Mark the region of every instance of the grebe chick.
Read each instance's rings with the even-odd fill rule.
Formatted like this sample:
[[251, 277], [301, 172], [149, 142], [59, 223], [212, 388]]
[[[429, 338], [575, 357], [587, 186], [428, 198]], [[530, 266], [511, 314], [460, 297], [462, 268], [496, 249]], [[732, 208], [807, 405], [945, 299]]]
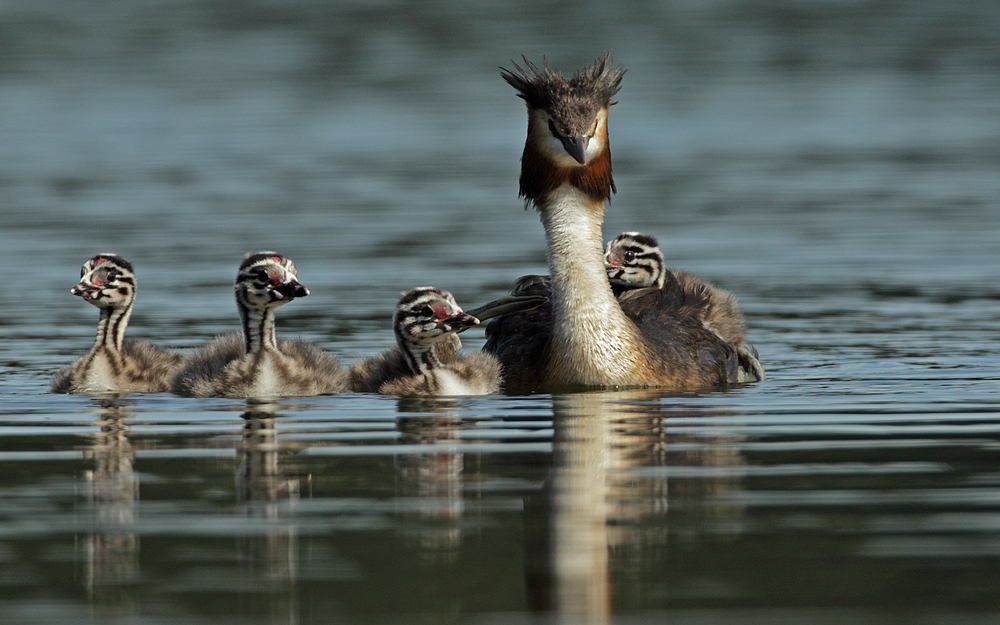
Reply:
[[[514, 296], [508, 295], [489, 302], [464, 313], [478, 319], [478, 323], [502, 315], [534, 309], [548, 302], [548, 297], [531, 295], [521, 296]], [[458, 334], [474, 326], [468, 325], [459, 328], [443, 337], [434, 344], [433, 348], [436, 356], [442, 360], [453, 359], [461, 354], [462, 348], [462, 343]]]
[[464, 356], [454, 349], [436, 349], [436, 345], [449, 340], [458, 332], [479, 323], [478, 319], [462, 311], [449, 292], [430, 287], [419, 287], [404, 293], [397, 304], [393, 319], [393, 325], [398, 347], [356, 364], [351, 368], [351, 386], [354, 391], [398, 395], [476, 395], [497, 393], [500, 387], [501, 371], [499, 363], [490, 355], [480, 352]]
[[525, 59], [526, 67], [503, 71], [502, 76], [526, 103], [529, 121], [526, 142], [521, 161], [520, 196], [538, 209], [546, 235], [551, 283], [550, 324], [530, 327], [522, 318], [542, 316], [546, 305], [529, 312], [498, 317], [490, 325], [485, 349], [496, 355], [506, 371], [508, 389], [522, 379], [531, 387], [653, 386], [673, 390], [688, 390], [735, 383], [739, 377], [736, 350], [704, 327], [697, 318], [677, 310], [667, 290], [660, 290], [640, 310], [619, 303], [612, 292], [604, 266], [602, 228], [605, 204], [614, 190], [608, 132], [608, 110], [626, 72], [621, 66], [612, 69], [608, 53], [568, 80], [547, 66], [539, 68]]
[[663, 289], [666, 276], [672, 274], [692, 305], [698, 309], [696, 315], [706, 327], [731, 345], [740, 346], [745, 340], [746, 328], [743, 316], [735, 297], [728, 291], [718, 288], [686, 272], [667, 269], [664, 256], [655, 238], [638, 232], [627, 232], [608, 242], [604, 257], [609, 280], [616, 295], [620, 298], [628, 291], [645, 288]]
[[663, 289], [668, 276], [672, 275], [681, 291], [680, 303], [709, 330], [737, 349], [740, 364], [739, 381], [764, 381], [765, 375], [754, 347], [745, 344], [746, 334], [745, 320], [735, 296], [730, 292], [710, 284], [687, 272], [667, 269], [665, 258], [655, 238], [639, 232], [625, 232], [607, 243], [604, 256], [606, 268], [613, 291], [619, 299], [642, 296], [636, 290], [648, 288]]
[[666, 262], [658, 243], [654, 237], [636, 232], [625, 232], [607, 243], [604, 253], [604, 261], [613, 292], [618, 296], [626, 290], [651, 287], [660, 288], [664, 286], [666, 271]]
[[99, 254], [86, 261], [81, 270], [81, 281], [69, 291], [100, 309], [100, 318], [95, 342], [89, 353], [58, 373], [52, 384], [52, 391], [58, 393], [134, 392], [163, 392], [170, 389], [169, 378], [182, 361], [181, 356], [161, 350], [149, 343], [125, 340], [124, 336], [136, 296], [136, 278], [132, 264], [123, 257], [113, 254]]
[[295, 340], [277, 341], [275, 335], [275, 310], [289, 301], [309, 294], [308, 289], [298, 282], [295, 267], [291, 260], [270, 250], [246, 255], [240, 265], [234, 287], [236, 301], [242, 324], [243, 333], [224, 336], [190, 356], [173, 379], [172, 390], [179, 395], [195, 397], [228, 397], [233, 398], [307, 396], [348, 391], [348, 373], [335, 357], [313, 345]]

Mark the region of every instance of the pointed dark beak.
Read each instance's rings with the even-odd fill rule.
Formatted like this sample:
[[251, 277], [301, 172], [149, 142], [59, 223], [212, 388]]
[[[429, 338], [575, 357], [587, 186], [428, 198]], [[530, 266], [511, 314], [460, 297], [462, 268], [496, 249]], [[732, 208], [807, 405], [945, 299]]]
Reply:
[[84, 282], [82, 282], [71, 288], [70, 292], [74, 295], [83, 297], [85, 299], [92, 299], [100, 292], [101, 288]]
[[506, 296], [492, 301], [480, 307], [468, 311], [468, 314], [473, 315], [481, 321], [505, 314], [533, 309], [544, 304], [550, 300], [546, 297], [542, 296], [526, 295], [528, 296]]
[[310, 292], [307, 288], [299, 283], [295, 279], [289, 282], [276, 287], [273, 289], [289, 299], [308, 296]]
[[586, 157], [585, 152], [590, 138], [577, 133], [576, 135], [564, 137], [559, 137], [567, 153], [576, 160], [580, 164], [586, 164]]
[[460, 331], [479, 324], [480, 320], [474, 316], [463, 312], [457, 314], [446, 318], [442, 320], [442, 323], [448, 325], [454, 330]]

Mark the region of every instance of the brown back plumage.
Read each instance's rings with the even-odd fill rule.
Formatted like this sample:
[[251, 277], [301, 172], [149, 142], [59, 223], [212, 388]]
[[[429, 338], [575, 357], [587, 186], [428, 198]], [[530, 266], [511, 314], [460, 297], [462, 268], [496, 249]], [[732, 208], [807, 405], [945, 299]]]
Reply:
[[[696, 289], [688, 291], [683, 290], [671, 273], [665, 289], [650, 288], [636, 289], [623, 293], [619, 300], [623, 312], [640, 330], [648, 342], [646, 357], [666, 375], [684, 381], [684, 386], [695, 388], [724, 384], [737, 379], [735, 348], [722, 343], [716, 335], [704, 327], [697, 316], [706, 306], [705, 291]], [[503, 315], [490, 322], [486, 329], [487, 340], [482, 350], [496, 356], [503, 366], [505, 387], [509, 391], [518, 392], [541, 387], [546, 384], [545, 372], [550, 358], [553, 320], [551, 302], [530, 310]], [[518, 278], [511, 291], [512, 295], [552, 296], [549, 276], [529, 276]]]
[[[545, 372], [550, 354], [552, 333], [552, 303], [550, 301], [531, 310], [511, 313], [499, 316], [489, 322], [486, 327], [486, 342], [482, 350], [495, 356], [503, 365], [505, 390], [517, 392], [542, 387], [545, 383]], [[551, 298], [551, 284], [549, 276], [527, 275], [516, 280], [509, 293], [516, 296], [533, 295]]]

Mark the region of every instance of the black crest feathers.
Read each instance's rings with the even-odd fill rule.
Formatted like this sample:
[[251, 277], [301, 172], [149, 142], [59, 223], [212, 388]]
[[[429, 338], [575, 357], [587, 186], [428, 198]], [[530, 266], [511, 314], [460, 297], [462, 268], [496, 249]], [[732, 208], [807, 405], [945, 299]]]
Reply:
[[542, 69], [523, 57], [525, 68], [512, 61], [514, 71], [502, 68], [501, 74], [505, 81], [518, 91], [518, 95], [534, 108], [546, 110], [556, 115], [561, 107], [589, 108], [594, 110], [612, 105], [611, 98], [621, 89], [621, 82], [626, 71], [623, 66], [612, 67], [612, 59], [608, 50], [595, 63], [579, 71], [569, 81], [557, 71], [552, 70], [544, 59]]

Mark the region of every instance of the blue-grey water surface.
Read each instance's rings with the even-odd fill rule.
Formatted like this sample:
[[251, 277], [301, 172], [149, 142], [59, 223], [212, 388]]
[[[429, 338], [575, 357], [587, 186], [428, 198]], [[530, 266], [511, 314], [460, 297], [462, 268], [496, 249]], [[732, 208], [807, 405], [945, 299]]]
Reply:
[[[5, 285], [0, 325], [0, 621], [15, 623], [117, 622], [126, 623], [1000, 623], [1000, 4], [983, 2], [730, 0], [620, 3], [95, 1], [48, 0], [0, 4], [0, 240]], [[171, 348], [191, 348], [237, 326], [230, 285], [242, 253], [271, 248], [292, 257], [312, 295], [279, 310], [279, 333], [316, 342], [348, 362], [391, 346], [391, 310], [400, 290], [433, 283], [469, 307], [501, 295], [517, 275], [545, 272], [543, 229], [517, 198], [518, 161], [526, 124], [524, 108], [496, 69], [523, 55], [571, 73], [606, 50], [629, 69], [610, 120], [617, 194], [609, 206], [605, 235], [638, 229], [657, 236], [671, 262], [737, 294], [769, 377], [765, 383], [703, 393], [610, 392], [424, 400], [349, 394], [257, 404], [145, 394], [105, 399], [49, 394], [52, 374], [90, 348], [98, 312], [68, 293], [85, 258], [104, 250], [123, 254], [136, 264], [141, 291], [129, 334]], [[482, 345], [481, 329], [463, 334], [468, 350]]]

